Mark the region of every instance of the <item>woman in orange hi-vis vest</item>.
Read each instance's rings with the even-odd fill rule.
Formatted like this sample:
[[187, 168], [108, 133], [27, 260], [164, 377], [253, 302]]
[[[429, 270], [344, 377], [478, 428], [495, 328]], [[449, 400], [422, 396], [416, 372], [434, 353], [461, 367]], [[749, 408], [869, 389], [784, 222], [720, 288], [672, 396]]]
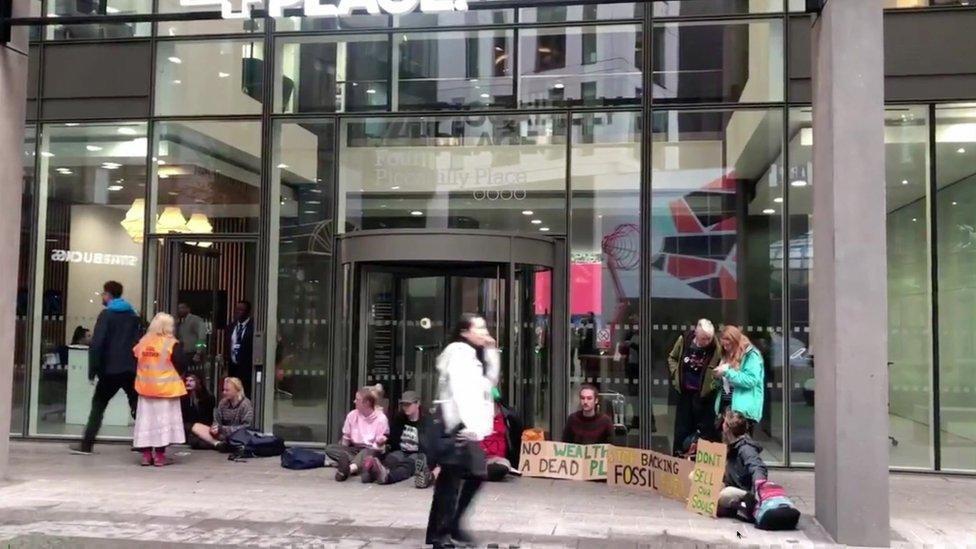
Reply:
[[181, 397], [186, 395], [185, 385], [174, 364], [174, 359], [183, 356], [174, 334], [175, 320], [170, 314], [160, 313], [153, 318], [145, 334], [133, 349], [137, 362], [135, 388], [139, 396], [134, 431], [133, 446], [142, 450], [142, 466], [154, 465], [160, 467], [168, 464], [165, 452], [167, 445], [185, 443], [185, 436], [181, 410]]

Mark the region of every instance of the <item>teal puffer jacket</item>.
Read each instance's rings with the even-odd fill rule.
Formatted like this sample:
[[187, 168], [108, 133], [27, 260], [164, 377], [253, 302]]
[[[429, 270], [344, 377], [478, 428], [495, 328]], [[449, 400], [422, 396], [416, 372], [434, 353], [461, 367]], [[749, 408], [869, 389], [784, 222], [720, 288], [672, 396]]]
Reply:
[[[731, 409], [740, 413], [749, 419], [758, 422], [762, 419], [764, 396], [764, 363], [760, 352], [754, 347], [750, 347], [742, 361], [741, 366], [738, 370], [729, 367], [725, 375], [732, 387], [732, 396]], [[716, 395], [715, 408], [717, 414], [721, 404], [722, 390], [718, 390]], [[717, 377], [719, 385], [721, 385], [721, 377]]]

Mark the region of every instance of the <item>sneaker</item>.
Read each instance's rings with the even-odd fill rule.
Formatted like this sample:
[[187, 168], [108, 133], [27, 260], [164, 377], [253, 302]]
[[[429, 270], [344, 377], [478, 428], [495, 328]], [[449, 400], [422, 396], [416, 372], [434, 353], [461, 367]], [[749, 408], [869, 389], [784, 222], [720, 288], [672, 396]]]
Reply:
[[377, 461], [375, 457], [370, 456], [364, 460], [360, 474], [360, 479], [362, 483], [370, 483], [374, 482], [375, 472]]
[[214, 445], [214, 449], [220, 453], [230, 453], [230, 446], [224, 441], [219, 441]]
[[344, 453], [340, 453], [338, 458], [336, 467], [337, 471], [335, 475], [335, 480], [341, 482], [347, 480], [350, 475], [350, 459], [348, 455]]
[[75, 444], [69, 446], [69, 453], [76, 455], [91, 455], [94, 453], [92, 447], [86, 447], [81, 444]]
[[386, 484], [388, 480], [389, 474], [389, 469], [383, 465], [382, 461], [378, 459], [374, 459], [373, 472], [374, 482], [380, 484]]
[[415, 470], [414, 479], [415, 487], [419, 489], [426, 489], [433, 483], [433, 477], [427, 463], [426, 454], [420, 453], [415, 461]]

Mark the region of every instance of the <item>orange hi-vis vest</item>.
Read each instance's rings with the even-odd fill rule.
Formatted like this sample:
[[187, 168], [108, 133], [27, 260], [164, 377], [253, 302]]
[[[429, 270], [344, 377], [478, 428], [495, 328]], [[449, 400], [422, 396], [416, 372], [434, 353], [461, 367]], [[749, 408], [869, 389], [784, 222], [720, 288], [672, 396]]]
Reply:
[[156, 398], [178, 398], [187, 394], [184, 384], [172, 361], [172, 352], [176, 343], [175, 339], [162, 336], [156, 336], [138, 344], [133, 350], [137, 360], [137, 369], [135, 385], [136, 392], [142, 396]]

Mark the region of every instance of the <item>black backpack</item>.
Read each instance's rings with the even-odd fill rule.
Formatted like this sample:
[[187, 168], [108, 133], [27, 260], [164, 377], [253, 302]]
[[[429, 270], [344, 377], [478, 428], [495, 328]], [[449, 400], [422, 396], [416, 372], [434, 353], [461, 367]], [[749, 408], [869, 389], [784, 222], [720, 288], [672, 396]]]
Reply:
[[264, 433], [241, 427], [227, 438], [227, 443], [231, 450], [230, 460], [255, 457], [269, 457], [282, 455], [286, 449], [283, 439], [272, 434]]
[[326, 458], [324, 453], [304, 448], [288, 448], [281, 456], [281, 466], [288, 469], [297, 470], [304, 470], [324, 467]]

